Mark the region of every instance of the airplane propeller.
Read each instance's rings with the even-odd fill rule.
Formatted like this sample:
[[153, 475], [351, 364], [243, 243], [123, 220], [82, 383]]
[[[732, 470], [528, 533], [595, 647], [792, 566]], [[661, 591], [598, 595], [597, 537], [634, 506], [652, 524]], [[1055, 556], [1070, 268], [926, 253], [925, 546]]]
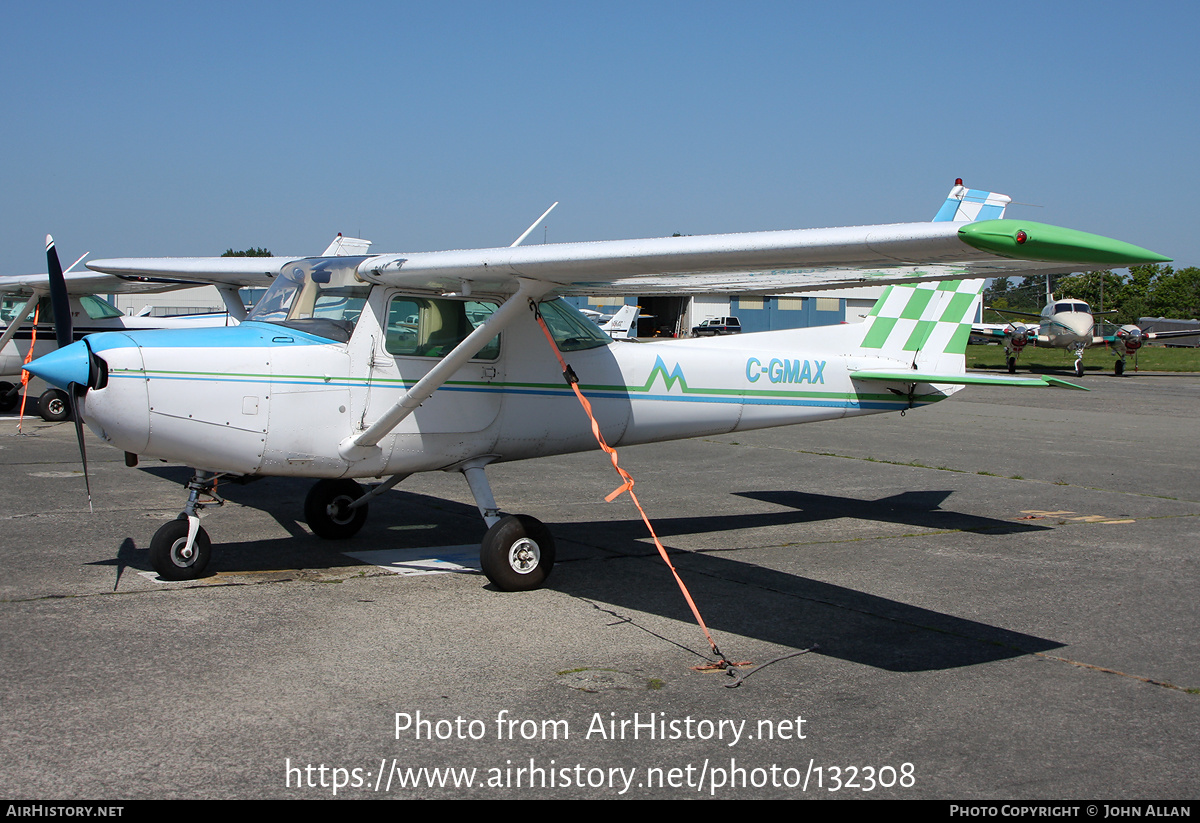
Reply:
[[1127, 350], [1132, 352], [1137, 350], [1142, 346], [1145, 341], [1145, 334], [1141, 328], [1133, 324], [1129, 324], [1121, 327], [1117, 332], [1116, 336], [1124, 345]]
[[[65, 278], [52, 236], [46, 235], [46, 249], [51, 301], [54, 316], [58, 349], [61, 350], [73, 344], [73, 325]], [[96, 361], [85, 341], [81, 341], [87, 349], [88, 370], [84, 385], [72, 380], [67, 386], [67, 395], [81, 457], [90, 512], [93, 510], [85, 443], [77, 401], [95, 381], [98, 371]]]

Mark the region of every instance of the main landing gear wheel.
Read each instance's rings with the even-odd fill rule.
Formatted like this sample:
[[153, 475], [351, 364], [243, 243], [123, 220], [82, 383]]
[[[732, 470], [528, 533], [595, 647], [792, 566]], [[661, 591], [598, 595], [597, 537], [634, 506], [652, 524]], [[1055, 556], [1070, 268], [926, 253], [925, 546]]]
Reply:
[[320, 480], [311, 488], [305, 500], [304, 511], [307, 524], [316, 535], [325, 539], [347, 539], [356, 534], [365, 524], [368, 513], [367, 504], [356, 508], [350, 508], [351, 503], [363, 496], [364, 490], [356, 481], [348, 479]]
[[1007, 369], [1010, 374], [1016, 374], [1016, 357], [1008, 357], [1007, 360]]
[[1114, 371], [1115, 375], [1119, 376], [1123, 374], [1125, 366], [1124, 360], [1117, 360], [1114, 365]]
[[150, 558], [152, 566], [162, 579], [175, 581], [196, 579], [203, 573], [211, 557], [211, 542], [205, 530], [199, 527], [190, 553], [185, 551], [189, 525], [187, 517], [167, 522], [155, 533], [150, 546]]
[[39, 412], [42, 418], [48, 422], [60, 422], [70, 419], [71, 413], [71, 408], [68, 395], [64, 391], [57, 389], [48, 389], [39, 398]]
[[15, 391], [14, 384], [7, 382], [0, 382], [0, 412], [7, 412], [13, 410], [16, 406], [19, 400], [19, 393]]
[[509, 515], [496, 522], [483, 537], [480, 556], [482, 569], [490, 581], [502, 591], [529, 591], [540, 587], [550, 574], [555, 560], [554, 541], [548, 529], [538, 519], [525, 515]]

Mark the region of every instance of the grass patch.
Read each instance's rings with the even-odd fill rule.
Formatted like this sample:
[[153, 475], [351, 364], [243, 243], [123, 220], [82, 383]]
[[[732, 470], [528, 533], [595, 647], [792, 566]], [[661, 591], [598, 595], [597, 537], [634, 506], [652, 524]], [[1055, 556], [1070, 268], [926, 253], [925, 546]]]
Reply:
[[[1174, 372], [1200, 372], [1200, 348], [1169, 348], [1159, 345], [1150, 345], [1142, 348], [1138, 353], [1136, 361], [1132, 356], [1126, 360], [1127, 373], [1133, 373], [1135, 367], [1140, 370]], [[1030, 345], [1018, 358], [1017, 365], [1018, 371], [1041, 370], [1072, 372], [1075, 359], [1073, 353], [1065, 349], [1036, 348]], [[997, 345], [968, 345], [966, 353], [967, 368], [1003, 370], [1007, 367], [1004, 347]], [[1085, 352], [1083, 358], [1086, 371], [1111, 371], [1116, 360], [1115, 354], [1106, 347], [1092, 347]]]

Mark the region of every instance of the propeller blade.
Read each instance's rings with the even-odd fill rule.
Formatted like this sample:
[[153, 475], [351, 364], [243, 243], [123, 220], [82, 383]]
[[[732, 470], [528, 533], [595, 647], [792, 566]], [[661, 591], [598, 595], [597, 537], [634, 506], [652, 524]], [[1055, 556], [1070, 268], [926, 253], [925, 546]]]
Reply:
[[94, 513], [91, 491], [85, 443], [81, 418], [76, 400], [76, 392], [82, 393], [88, 389], [72, 383], [68, 393], [71, 397], [72, 413], [76, 434], [80, 452], [90, 513]]
[[73, 329], [70, 308], [65, 279], [52, 236], [46, 235], [46, 249], [51, 301], [53, 309], [58, 348], [62, 348], [73, 342]]
[[[73, 344], [73, 328], [70, 305], [65, 278], [52, 236], [46, 235], [46, 249], [51, 301], [53, 309], [58, 349], [62, 349]], [[91, 380], [91, 354], [88, 346], [88, 377], [85, 383], [70, 382], [67, 387], [67, 393], [81, 457], [90, 512], [94, 512], [92, 501], [84, 435], [77, 399], [85, 393]]]

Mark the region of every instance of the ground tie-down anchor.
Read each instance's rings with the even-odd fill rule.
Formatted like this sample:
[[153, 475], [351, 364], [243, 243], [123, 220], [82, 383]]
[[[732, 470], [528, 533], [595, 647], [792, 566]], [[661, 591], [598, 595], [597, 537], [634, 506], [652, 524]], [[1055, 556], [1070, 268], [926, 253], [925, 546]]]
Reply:
[[[733, 677], [739, 668], [753, 665], [752, 661], [746, 661], [734, 662], [726, 660], [722, 655], [718, 661], [690, 667], [695, 671], [700, 672], [708, 672], [723, 671]], [[719, 649], [715, 652], [720, 655]]]
[[[747, 677], [777, 662], [806, 654], [819, 649], [818, 644], [813, 644], [811, 647], [796, 651], [776, 658], [744, 672], [737, 667], [749, 665], [749, 663], [729, 664], [725, 671], [734, 680], [725, 684], [726, 688], [738, 688]], [[703, 667], [694, 667], [698, 670], [710, 670]], [[721, 668], [717, 663], [712, 668]]]

